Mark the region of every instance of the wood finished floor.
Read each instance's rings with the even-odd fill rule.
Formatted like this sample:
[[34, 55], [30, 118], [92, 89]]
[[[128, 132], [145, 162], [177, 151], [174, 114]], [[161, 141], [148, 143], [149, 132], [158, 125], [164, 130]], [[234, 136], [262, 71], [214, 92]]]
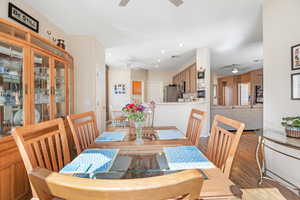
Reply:
[[[235, 184], [239, 185], [242, 189], [257, 188], [274, 188], [274, 187], [278, 188], [282, 195], [288, 200], [300, 200], [296, 195], [287, 189], [278, 184], [271, 181], [265, 180], [263, 184], [260, 186], [257, 185], [257, 181], [259, 176], [258, 168], [256, 164], [255, 156], [255, 152], [257, 143], [257, 136], [251, 133], [247, 133], [242, 136], [238, 149], [235, 161], [234, 161], [232, 170], [230, 178]], [[201, 151], [206, 152], [207, 148], [208, 138], [201, 138], [199, 147]]]

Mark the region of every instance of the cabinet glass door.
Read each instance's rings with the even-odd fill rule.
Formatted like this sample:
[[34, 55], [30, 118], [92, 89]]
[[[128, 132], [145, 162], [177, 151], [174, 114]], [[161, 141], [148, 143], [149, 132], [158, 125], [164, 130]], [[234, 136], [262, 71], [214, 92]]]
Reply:
[[55, 73], [54, 78], [55, 76], [55, 83], [54, 88], [55, 86], [55, 106], [56, 110], [55, 115], [56, 118], [63, 117], [66, 115], [66, 100], [65, 96], [66, 92], [66, 86], [65, 82], [66, 72], [65, 64], [63, 62], [56, 60], [54, 60]]
[[22, 126], [24, 121], [23, 98], [23, 60], [24, 56], [23, 48], [7, 43], [0, 41], [0, 135], [7, 135], [11, 134], [11, 129], [16, 126]]
[[34, 74], [34, 92], [35, 106], [34, 120], [32, 120], [36, 123], [43, 121], [51, 120], [50, 119], [50, 90], [51, 86], [50, 79], [50, 58], [42, 54], [36, 53], [33, 54]]

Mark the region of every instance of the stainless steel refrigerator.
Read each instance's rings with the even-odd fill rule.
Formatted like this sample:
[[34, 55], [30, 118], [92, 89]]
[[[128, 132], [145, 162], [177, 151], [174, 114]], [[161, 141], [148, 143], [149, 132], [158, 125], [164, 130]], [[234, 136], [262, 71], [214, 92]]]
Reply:
[[164, 102], [178, 102], [179, 92], [178, 87], [175, 85], [168, 85], [170, 86], [165, 86], [164, 91]]

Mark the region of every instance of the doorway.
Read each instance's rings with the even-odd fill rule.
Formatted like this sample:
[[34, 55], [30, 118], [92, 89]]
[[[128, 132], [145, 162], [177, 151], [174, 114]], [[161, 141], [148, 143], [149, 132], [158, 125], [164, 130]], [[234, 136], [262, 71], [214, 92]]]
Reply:
[[144, 102], [144, 86], [143, 81], [132, 81], [132, 91], [131, 95], [132, 101], [133, 103], [140, 104]]

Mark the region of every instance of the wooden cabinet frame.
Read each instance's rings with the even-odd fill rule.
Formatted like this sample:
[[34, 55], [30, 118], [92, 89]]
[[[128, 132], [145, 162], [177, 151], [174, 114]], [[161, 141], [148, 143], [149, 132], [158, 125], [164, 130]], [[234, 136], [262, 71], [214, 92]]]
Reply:
[[[0, 40], [5, 43], [19, 47], [23, 49], [23, 71], [22, 69], [23, 97], [24, 125], [27, 125], [35, 123], [34, 117], [35, 101], [35, 87], [34, 83], [35, 79], [34, 72], [34, 53], [39, 55], [46, 56], [49, 58], [50, 87], [54, 88], [55, 84], [55, 71], [54, 60], [60, 61], [64, 64], [65, 78], [64, 82], [65, 86], [65, 115], [67, 115], [71, 112], [74, 112], [74, 69], [72, 56], [66, 51], [58, 47], [50, 41], [31, 31], [4, 19], [0, 19]], [[0, 134], [0, 195], [0, 200], [10, 200], [14, 199], [19, 200], [29, 198], [31, 194], [28, 180], [22, 160], [12, 136], [8, 136], [4, 137]], [[50, 118], [53, 119], [56, 115], [55, 94], [50, 94]], [[45, 49], [32, 43], [31, 38], [33, 37], [37, 39], [47, 46], [52, 47], [49, 49]], [[25, 34], [25, 38], [23, 40], [15, 36], [14, 29]], [[56, 55], [57, 51], [62, 52], [63, 57]], [[70, 75], [73, 82], [70, 89]], [[70, 108], [69, 101], [72, 101], [72, 108]], [[73, 96], [69, 97], [71, 89]]]

